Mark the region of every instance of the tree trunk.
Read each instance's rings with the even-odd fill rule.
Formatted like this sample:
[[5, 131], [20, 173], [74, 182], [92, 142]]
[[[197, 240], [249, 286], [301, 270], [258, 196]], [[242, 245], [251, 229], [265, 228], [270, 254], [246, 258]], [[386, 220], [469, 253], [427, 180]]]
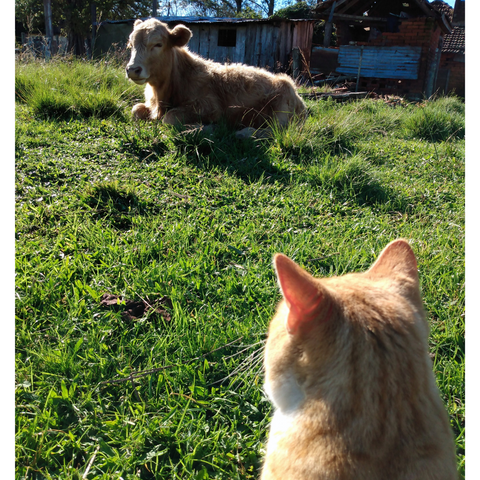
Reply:
[[96, 22], [97, 18], [96, 13], [96, 2], [91, 2], [90, 6], [91, 20], [91, 29], [90, 48], [90, 54], [93, 59], [95, 45], [96, 33], [97, 29]]
[[275, 2], [275, 0], [268, 0], [268, 16], [272, 16], [274, 12]]

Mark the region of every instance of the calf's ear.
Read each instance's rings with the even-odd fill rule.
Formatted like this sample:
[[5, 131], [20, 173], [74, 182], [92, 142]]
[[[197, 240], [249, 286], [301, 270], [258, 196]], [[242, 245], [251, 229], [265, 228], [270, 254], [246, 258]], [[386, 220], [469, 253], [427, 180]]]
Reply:
[[134, 22], [134, 28], [141, 24], [142, 22], [143, 24], [142, 20], [138, 19]]
[[183, 25], [177, 25], [170, 33], [170, 40], [173, 46], [182, 47], [186, 45], [192, 36], [192, 31]]

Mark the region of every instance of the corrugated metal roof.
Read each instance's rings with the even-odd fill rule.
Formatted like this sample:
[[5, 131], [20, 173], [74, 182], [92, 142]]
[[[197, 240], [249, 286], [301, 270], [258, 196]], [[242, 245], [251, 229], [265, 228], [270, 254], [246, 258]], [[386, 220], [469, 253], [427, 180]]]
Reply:
[[[213, 17], [191, 16], [163, 16], [154, 18], [165, 23], [173, 22], [192, 23], [203, 23], [210, 24], [214, 23], [227, 24], [237, 24], [260, 23], [299, 22], [312, 22], [315, 20], [309, 19], [293, 19], [291, 20], [274, 18], [256, 19], [235, 18], [223, 17]], [[94, 25], [99, 25], [107, 23], [133, 23], [137, 18], [132, 19], [118, 20], [107, 20], [96, 23], [95, 21]], [[139, 17], [143, 21], [153, 17]]]

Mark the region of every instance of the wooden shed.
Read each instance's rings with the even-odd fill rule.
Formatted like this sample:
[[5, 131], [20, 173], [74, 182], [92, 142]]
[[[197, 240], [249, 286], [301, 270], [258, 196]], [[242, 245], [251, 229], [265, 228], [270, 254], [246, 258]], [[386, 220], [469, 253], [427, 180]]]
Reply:
[[[296, 47], [301, 50], [304, 60], [304, 69], [309, 67], [314, 20], [250, 19], [195, 17], [156, 17], [161, 21], [167, 23], [171, 28], [178, 24], [183, 24], [192, 30], [193, 35], [188, 45], [189, 49], [205, 58], [223, 63], [236, 62], [266, 68], [273, 71], [286, 71], [290, 65], [292, 50]], [[94, 55], [98, 56], [108, 52], [112, 45], [125, 46], [129, 35], [133, 29], [134, 19], [118, 21], [103, 21], [97, 27], [94, 50]]]
[[[452, 32], [452, 25], [448, 17], [425, 0], [326, 0], [316, 5], [316, 13], [318, 18], [326, 20], [324, 49], [330, 47], [329, 33], [334, 25], [336, 29], [336, 49], [338, 53], [336, 69], [337, 73], [358, 78], [359, 88], [363, 90], [401, 95], [416, 99], [432, 95], [435, 91], [441, 52], [444, 36]], [[320, 67], [312, 64], [313, 69]]]

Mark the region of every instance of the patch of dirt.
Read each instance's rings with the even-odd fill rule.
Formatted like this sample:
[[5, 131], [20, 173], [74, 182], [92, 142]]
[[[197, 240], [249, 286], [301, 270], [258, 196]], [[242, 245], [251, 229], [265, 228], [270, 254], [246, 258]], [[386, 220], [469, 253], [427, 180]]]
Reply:
[[131, 321], [140, 319], [146, 316], [152, 317], [161, 317], [167, 321], [171, 321], [171, 314], [165, 309], [167, 308], [172, 309], [172, 303], [169, 297], [165, 296], [155, 299], [149, 299], [148, 297], [137, 301], [125, 299], [118, 295], [105, 293], [101, 296], [100, 305], [124, 310], [121, 313], [122, 318], [125, 320]]

